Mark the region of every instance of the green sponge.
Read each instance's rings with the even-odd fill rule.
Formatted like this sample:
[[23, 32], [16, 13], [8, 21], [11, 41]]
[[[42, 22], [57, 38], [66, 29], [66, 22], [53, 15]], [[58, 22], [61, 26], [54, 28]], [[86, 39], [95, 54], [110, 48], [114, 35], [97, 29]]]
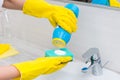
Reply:
[[54, 49], [45, 51], [45, 57], [50, 57], [63, 56], [68, 56], [72, 57], [72, 61], [73, 60], [73, 56], [74, 56], [72, 52], [66, 48], [62, 48], [58, 49]]

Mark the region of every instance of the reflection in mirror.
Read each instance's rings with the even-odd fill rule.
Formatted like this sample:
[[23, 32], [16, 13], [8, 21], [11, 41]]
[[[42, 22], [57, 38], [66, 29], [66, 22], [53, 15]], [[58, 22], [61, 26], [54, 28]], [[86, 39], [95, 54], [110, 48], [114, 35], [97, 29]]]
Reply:
[[120, 0], [74, 0], [72, 1], [77, 1], [89, 3], [94, 4], [107, 6], [113, 7], [120, 8]]
[[120, 8], [120, 0], [109, 0], [111, 8], [112, 7], [116, 7]]
[[90, 0], [75, 0], [73, 1], [78, 1], [90, 3], [92, 1]]

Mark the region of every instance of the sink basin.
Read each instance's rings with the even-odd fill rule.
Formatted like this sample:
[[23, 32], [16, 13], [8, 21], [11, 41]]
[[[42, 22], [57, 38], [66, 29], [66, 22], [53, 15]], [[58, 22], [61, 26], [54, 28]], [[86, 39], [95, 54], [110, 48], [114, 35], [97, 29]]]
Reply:
[[110, 70], [103, 68], [103, 75], [99, 76], [95, 76], [88, 72], [89, 73], [83, 73], [82, 74], [81, 69], [85, 64], [81, 62], [71, 62], [66, 65], [68, 66], [66, 66], [62, 69], [54, 73], [47, 75], [42, 75], [36, 78], [35, 80], [120, 80], [120, 75]]
[[[69, 62], [64, 68], [54, 73], [47, 75], [41, 75], [35, 79], [33, 80], [120, 80], [120, 75], [112, 71], [105, 68], [103, 68], [103, 75], [99, 76], [95, 76], [90, 73], [91, 72], [87, 73], [83, 73], [82, 74], [81, 69], [86, 66], [86, 64], [82, 62], [78, 61], [80, 62], [78, 62], [74, 60], [73, 62]], [[44, 53], [43, 50], [44, 52], [44, 48], [41, 47], [41, 48], [32, 44], [22, 41], [22, 40], [11, 39], [10, 43], [19, 51], [20, 51], [20, 54], [12, 57], [10, 57], [6, 59], [0, 60], [0, 65], [6, 65], [14, 63], [21, 62], [26, 60], [30, 60], [35, 59], [39, 56], [43, 56], [40, 54], [36, 54], [39, 53]], [[29, 46], [28, 48], [28, 43], [29, 45]], [[25, 54], [28, 53], [30, 54]], [[6, 38], [5, 40], [7, 40]], [[26, 43], [27, 45], [25, 45]], [[87, 65], [88, 67], [88, 64]]]

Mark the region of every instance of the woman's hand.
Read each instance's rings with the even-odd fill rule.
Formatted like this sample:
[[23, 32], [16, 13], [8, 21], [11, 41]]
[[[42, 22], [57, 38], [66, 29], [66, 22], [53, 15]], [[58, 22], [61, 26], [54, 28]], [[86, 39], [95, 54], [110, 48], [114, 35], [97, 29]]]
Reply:
[[15, 64], [12, 65], [17, 68], [21, 75], [22, 76], [14, 80], [21, 80], [19, 79], [24, 80], [31, 80], [41, 75], [50, 74], [57, 71], [58, 70], [59, 70], [64, 67], [67, 63], [71, 61], [73, 59], [70, 57], [41, 57], [43, 58], [39, 58], [35, 60], [31, 61], [24, 62]]
[[49, 20], [54, 27], [56, 27], [58, 25], [70, 33], [75, 32], [77, 29], [77, 21], [76, 17], [72, 11], [62, 6], [54, 5], [50, 4], [46, 2], [44, 1], [46, 0], [26, 0], [26, 1], [23, 6], [23, 12], [26, 14], [34, 16], [40, 18], [45, 18], [49, 19]]
[[47, 3], [45, 0], [4, 0], [3, 7], [10, 9], [24, 10], [23, 11], [23, 13], [33, 16], [40, 18], [47, 18], [53, 26], [54, 27], [56, 27], [58, 25], [70, 33], [75, 32], [77, 29], [77, 20], [73, 12], [70, 10], [62, 6], [55, 5]]

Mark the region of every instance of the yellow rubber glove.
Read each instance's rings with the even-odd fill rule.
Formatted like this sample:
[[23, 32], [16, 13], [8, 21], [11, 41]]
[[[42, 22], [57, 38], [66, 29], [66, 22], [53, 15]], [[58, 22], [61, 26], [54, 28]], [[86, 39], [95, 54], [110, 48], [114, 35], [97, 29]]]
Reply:
[[2, 54], [8, 50], [10, 49], [10, 45], [8, 44], [0, 44], [0, 54]]
[[52, 73], [60, 69], [65, 66], [68, 62], [72, 60], [72, 58], [70, 57], [42, 57], [44, 58], [39, 58], [35, 60], [31, 61], [24, 62], [15, 64], [12, 65], [14, 66], [20, 71], [21, 77], [22, 78], [13, 79], [16, 80], [31, 80], [41, 75], [48, 74]]
[[49, 19], [49, 20], [54, 27], [56, 27], [58, 25], [62, 27], [64, 29], [70, 33], [75, 32], [77, 28], [77, 20], [74, 13], [70, 10], [62, 6], [53, 5], [46, 2], [44, 1], [46, 0], [26, 0], [26, 1], [23, 6], [23, 12], [26, 14], [41, 18], [45, 18]]

